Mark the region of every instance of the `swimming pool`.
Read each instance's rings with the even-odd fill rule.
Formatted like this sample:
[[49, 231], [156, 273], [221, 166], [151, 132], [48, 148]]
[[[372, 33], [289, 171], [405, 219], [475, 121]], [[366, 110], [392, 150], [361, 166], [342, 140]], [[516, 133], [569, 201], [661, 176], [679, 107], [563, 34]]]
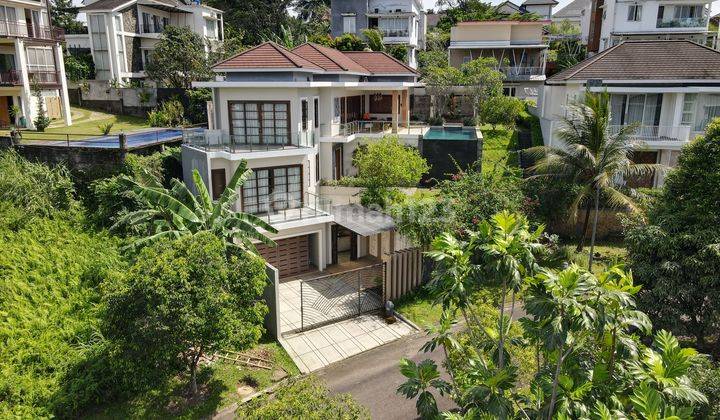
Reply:
[[475, 127], [438, 127], [434, 126], [429, 128], [423, 137], [424, 140], [476, 140], [478, 139]]

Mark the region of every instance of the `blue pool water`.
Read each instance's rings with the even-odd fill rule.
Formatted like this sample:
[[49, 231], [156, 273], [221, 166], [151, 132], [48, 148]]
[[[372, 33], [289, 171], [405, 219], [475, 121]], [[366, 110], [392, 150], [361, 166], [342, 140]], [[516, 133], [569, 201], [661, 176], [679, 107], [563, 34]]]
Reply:
[[477, 140], [475, 128], [469, 127], [430, 127], [429, 129], [423, 137], [426, 140]]
[[[182, 130], [173, 128], [157, 129], [131, 133], [127, 133], [127, 148], [134, 148], [151, 145], [155, 143], [165, 143], [171, 141], [182, 139]], [[79, 141], [72, 141], [71, 145], [75, 147], [113, 148], [119, 148], [119, 140], [118, 135], [101, 136]]]

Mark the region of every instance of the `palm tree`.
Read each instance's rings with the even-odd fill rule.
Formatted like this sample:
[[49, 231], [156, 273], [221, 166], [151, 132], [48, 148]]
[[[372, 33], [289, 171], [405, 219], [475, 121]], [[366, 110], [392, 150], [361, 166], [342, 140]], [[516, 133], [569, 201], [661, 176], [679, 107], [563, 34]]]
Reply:
[[163, 238], [176, 238], [208, 230], [223, 239], [227, 247], [236, 247], [253, 254], [257, 252], [252, 242], [253, 238], [272, 247], [275, 243], [258, 229], [277, 234], [276, 229], [255, 215], [231, 210], [238, 197], [237, 187], [245, 182], [253, 173], [242, 160], [233, 176], [219, 199], [213, 203], [207, 188], [198, 171], [193, 170], [193, 183], [198, 194], [197, 198], [180, 180], [172, 179], [172, 188], [166, 189], [152, 176], [146, 176], [141, 180], [142, 184], [130, 178], [122, 178], [127, 187], [137, 195], [143, 208], [126, 214], [117, 220], [111, 229], [121, 226], [147, 225], [147, 236], [136, 239], [131, 246], [141, 247]]
[[377, 29], [368, 28], [362, 30], [363, 35], [365, 36], [368, 47], [373, 51], [385, 51], [385, 46], [383, 43], [383, 34]]
[[612, 133], [608, 130], [611, 120], [609, 103], [611, 98], [607, 92], [597, 93], [586, 92], [583, 101], [571, 104], [556, 133], [563, 143], [565, 147], [551, 147], [541, 146], [528, 149], [529, 154], [539, 159], [529, 170], [533, 176], [542, 176], [568, 182], [580, 186], [581, 190], [571, 204], [570, 220], [576, 220], [581, 206], [585, 203], [585, 218], [579, 237], [577, 251], [583, 251], [591, 208], [593, 201], [595, 211], [592, 230], [589, 266], [592, 266], [600, 197], [602, 196], [610, 207], [627, 209], [637, 212], [637, 207], [631, 198], [620, 190], [624, 180], [635, 177], [648, 175], [662, 167], [656, 164], [636, 164], [631, 161], [634, 150], [630, 137], [636, 127], [632, 125], [622, 127], [617, 133]]

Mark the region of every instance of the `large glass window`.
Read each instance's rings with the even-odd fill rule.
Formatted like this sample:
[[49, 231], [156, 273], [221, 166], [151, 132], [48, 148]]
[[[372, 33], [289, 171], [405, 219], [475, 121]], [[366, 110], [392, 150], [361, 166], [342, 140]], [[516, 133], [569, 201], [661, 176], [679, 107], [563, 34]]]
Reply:
[[408, 36], [409, 20], [408, 18], [380, 18], [379, 21], [379, 29], [383, 34], [384, 36], [391, 37], [404, 37]]
[[51, 72], [55, 71], [55, 66], [52, 48], [34, 47], [28, 47], [26, 51], [27, 52], [28, 68], [29, 72]]
[[613, 125], [624, 125], [635, 124], [645, 126], [655, 126], [659, 125], [662, 102], [662, 94], [613, 94], [611, 97], [611, 120]]
[[230, 108], [231, 134], [236, 144], [248, 143], [253, 144], [290, 144], [289, 102], [230, 102]]
[[628, 13], [627, 20], [630, 21], [641, 21], [642, 17], [642, 6], [640, 5], [629, 5], [628, 8]]
[[343, 32], [346, 33], [355, 33], [356, 31], [356, 18], [355, 14], [350, 16], [343, 16]]
[[88, 16], [91, 39], [93, 46], [93, 56], [96, 73], [96, 78], [99, 80], [108, 80], [111, 78], [109, 53], [108, 46], [108, 41], [106, 31], [105, 19], [103, 15], [92, 14]]
[[267, 213], [282, 210], [302, 207], [302, 171], [301, 166], [292, 166], [255, 169], [252, 176], [244, 184], [242, 190], [243, 211], [250, 213]]
[[682, 113], [681, 125], [689, 126], [693, 124], [697, 99], [697, 93], [686, 93], [684, 96], [683, 106]]

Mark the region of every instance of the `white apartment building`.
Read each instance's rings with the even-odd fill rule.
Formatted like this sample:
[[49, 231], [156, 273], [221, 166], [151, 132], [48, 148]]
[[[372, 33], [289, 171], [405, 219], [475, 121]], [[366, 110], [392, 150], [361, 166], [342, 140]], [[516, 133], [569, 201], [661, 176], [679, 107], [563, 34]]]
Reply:
[[711, 0], [647, 0], [641, 1], [607, 0], [585, 0], [581, 13], [582, 17], [581, 25], [583, 38], [587, 43], [589, 53], [595, 53], [613, 46], [624, 40], [635, 40], [686, 39], [705, 45], [716, 47], [717, 33], [711, 33], [708, 29]]
[[362, 30], [368, 28], [378, 29], [383, 35], [383, 43], [393, 45], [404, 45], [407, 49], [407, 64], [413, 68], [417, 68], [417, 51], [425, 49], [426, 17], [421, 0], [331, 0], [331, 36], [336, 37], [346, 33], [352, 33], [362, 37]]
[[[62, 119], [68, 125], [72, 124], [71, 118], [61, 43], [65, 37], [62, 29], [54, 27], [50, 20], [47, 0], [25, 0], [23, 1], [0, 1], [0, 126], [6, 127], [12, 125], [34, 128], [34, 121], [37, 115], [37, 100], [33, 93], [33, 86], [40, 88], [47, 116], [54, 119]], [[10, 110], [17, 106], [20, 110], [12, 121]]]
[[459, 67], [463, 64], [474, 59], [484, 57], [494, 57], [498, 62], [500, 71], [505, 74], [504, 87], [505, 95], [523, 98], [533, 98], [538, 96], [538, 92], [545, 80], [545, 71], [548, 46], [543, 39], [543, 26], [549, 23], [548, 21], [520, 21], [502, 20], [500, 21], [474, 21], [462, 22], [451, 28], [451, 39], [448, 54], [450, 66]]
[[223, 38], [223, 12], [196, 1], [184, 0], [86, 0], [81, 10], [86, 13], [92, 54], [95, 65], [97, 80], [113, 80], [126, 81], [130, 79], [145, 79], [144, 67], [149, 63], [153, 51], [165, 27], [170, 25], [188, 27], [208, 41], [207, 49], [213, 49]]
[[[625, 41], [549, 78], [546, 82], [538, 102], [538, 109], [545, 146], [557, 146], [562, 144], [555, 134], [563, 117], [567, 115], [567, 105], [581, 99], [585, 91], [598, 92], [607, 91], [611, 96], [611, 132], [617, 132], [620, 128], [631, 124], [637, 127], [632, 137], [637, 147], [634, 160], [646, 163], [660, 163], [671, 167], [675, 165], [681, 148], [697, 136], [703, 134], [708, 123], [713, 119], [720, 116], [720, 52], [690, 41], [676, 40], [655, 41]], [[660, 174], [653, 179], [648, 179], [645, 186], [660, 186], [664, 180]]]

